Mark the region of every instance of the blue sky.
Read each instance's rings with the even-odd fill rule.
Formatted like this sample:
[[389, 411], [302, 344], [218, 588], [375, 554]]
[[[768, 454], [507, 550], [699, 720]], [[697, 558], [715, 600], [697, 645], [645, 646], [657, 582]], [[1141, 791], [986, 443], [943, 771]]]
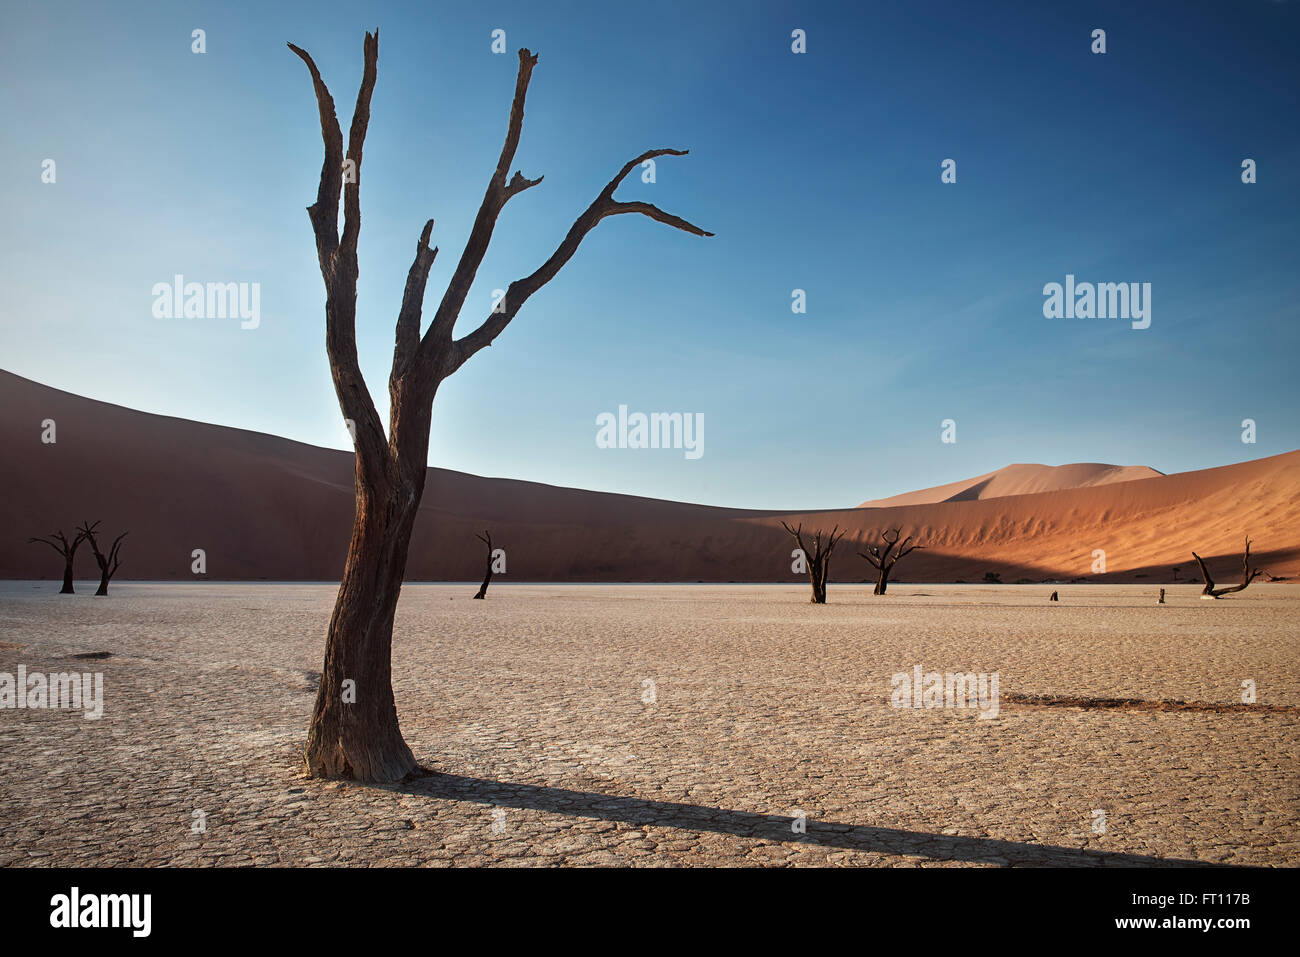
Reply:
[[[323, 293], [308, 219], [322, 151], [309, 77], [286, 40], [313, 53], [347, 123], [360, 77], [362, 31], [380, 27], [379, 77], [365, 154], [358, 329], [362, 363], [383, 416], [396, 310], [419, 228], [432, 216], [440, 255], [429, 280], [429, 315], [454, 266], [501, 146], [520, 45], [539, 54], [516, 166], [545, 182], [510, 201], [456, 331], [463, 335], [485, 318], [493, 291], [534, 270], [618, 167], [649, 147], [689, 147], [690, 157], [660, 160], [653, 185], [631, 176], [618, 196], [651, 201], [718, 234], [703, 240], [633, 215], [606, 220], [497, 341], [444, 383], [435, 405], [430, 464], [482, 474], [748, 508], [834, 507], [986, 472], [1012, 462], [1145, 464], [1172, 473], [1300, 448], [1297, 404], [1300, 117], [1300, 5], [1273, 2], [725, 4], [674, 1], [643, 5], [580, 3], [16, 3], [0, 11], [2, 98], [0, 367], [59, 388], [127, 406], [347, 448], [323, 347]], [[1152, 327], [1134, 331], [1126, 321], [1044, 319], [1042, 286], [1070, 273], [1082, 281], [1152, 283]], [[179, 272], [189, 280], [261, 283], [261, 325], [153, 317], [151, 287]], [[618, 409], [704, 413], [706, 454], [596, 448], [596, 415]], [[1107, 30], [1107, 54], [1091, 54], [1091, 30]], [[1242, 444], [1240, 421], [1257, 420], [1257, 444]], [[791, 313], [792, 289], [807, 290], [807, 314]], [[957, 160], [957, 183], [939, 182], [943, 159]], [[1258, 162], [1258, 183], [1240, 182], [1245, 157]], [[495, 28], [506, 30], [509, 54], [490, 52]], [[944, 418], [957, 420], [957, 443], [939, 441]], [[790, 52], [794, 28], [807, 31], [807, 54]], [[192, 29], [205, 29], [207, 53], [191, 53]], [[40, 182], [44, 159], [57, 161], [57, 182]]]

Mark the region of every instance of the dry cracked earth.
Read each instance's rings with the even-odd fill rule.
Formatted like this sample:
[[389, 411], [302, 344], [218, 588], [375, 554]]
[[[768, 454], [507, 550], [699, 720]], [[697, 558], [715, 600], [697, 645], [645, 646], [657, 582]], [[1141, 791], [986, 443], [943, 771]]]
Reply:
[[[391, 788], [305, 779], [299, 765], [335, 587], [315, 584], [119, 584], [108, 599], [56, 596], [57, 583], [0, 582], [0, 672], [103, 672], [104, 714], [100, 721], [58, 710], [0, 710], [0, 865], [504, 865], [785, 865], [954, 866], [1300, 865], [1300, 586], [1262, 584], [1217, 603], [1197, 600], [1195, 586], [1173, 586], [1163, 606], [1149, 586], [1058, 586], [1061, 602], [1048, 604], [1049, 586], [895, 586], [874, 598], [867, 586], [831, 585], [829, 605], [808, 605], [806, 586], [602, 586], [493, 584], [487, 601], [471, 601], [474, 585], [410, 585], [403, 592], [394, 645], [394, 683], [403, 730], [418, 760], [438, 773]], [[960, 708], [892, 708], [891, 674], [925, 670], [998, 674], [1001, 698], [995, 719]], [[1255, 684], [1256, 704], [1242, 705], [1244, 681]]]

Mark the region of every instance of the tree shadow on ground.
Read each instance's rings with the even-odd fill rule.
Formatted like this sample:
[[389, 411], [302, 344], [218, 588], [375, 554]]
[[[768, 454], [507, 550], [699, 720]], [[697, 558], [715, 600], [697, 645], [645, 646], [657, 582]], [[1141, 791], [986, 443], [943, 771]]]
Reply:
[[791, 816], [766, 815], [674, 802], [659, 801], [535, 785], [494, 781], [452, 774], [432, 773], [410, 778], [391, 790], [418, 796], [619, 822], [639, 827], [669, 827], [786, 843], [800, 843], [889, 855], [908, 855], [941, 862], [964, 862], [1020, 866], [1212, 867], [1209, 862], [1018, 842], [1003, 839], [954, 836], [884, 827], [857, 825], [806, 819], [807, 833], [793, 834]]

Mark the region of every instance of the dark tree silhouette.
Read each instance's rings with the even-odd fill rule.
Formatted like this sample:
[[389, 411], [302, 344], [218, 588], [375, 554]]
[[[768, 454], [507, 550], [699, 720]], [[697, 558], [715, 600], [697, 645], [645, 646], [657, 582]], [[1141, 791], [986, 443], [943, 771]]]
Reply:
[[[712, 234], [647, 202], [615, 200], [613, 193], [631, 171], [650, 158], [687, 155], [685, 150], [652, 149], [627, 162], [575, 221], [550, 257], [530, 274], [509, 284], [504, 298], [475, 330], [456, 340], [455, 325], [507, 200], [542, 182], [509, 172], [520, 139], [527, 89], [538, 57], [522, 48], [505, 141], [463, 251], [427, 330], [421, 335], [424, 288], [437, 251], [429, 245], [434, 220], [425, 223], [415, 249], [397, 317], [393, 361], [389, 380], [390, 416], [386, 435], [358, 363], [355, 326], [363, 151], [377, 69], [378, 31], [364, 37], [362, 79], [345, 148], [332, 97], [309, 53], [290, 43], [289, 47], [307, 65], [314, 86], [325, 152], [316, 200], [308, 209], [325, 287], [326, 344], [334, 385], [344, 417], [353, 423], [355, 438], [355, 520], [342, 581], [328, 629], [323, 671], [304, 755], [311, 776], [391, 782], [417, 770], [417, 763], [401, 734], [391, 684], [391, 637], [413, 526], [425, 484], [432, 405], [440, 383], [501, 333], [528, 300], [570, 260], [587, 234], [606, 217], [635, 213], [699, 236]], [[338, 226], [340, 199], [345, 217], [341, 235]]]
[[1217, 599], [1224, 595], [1244, 590], [1256, 577], [1265, 573], [1260, 569], [1250, 570], [1250, 540], [1247, 535], [1243, 560], [1242, 580], [1240, 584], [1231, 587], [1215, 588], [1215, 583], [1210, 575], [1203, 559], [1194, 552], [1192, 553], [1198, 564], [1205, 584], [1202, 593], [1202, 597]]
[[801, 535], [802, 524], [793, 529], [783, 520], [782, 525], [796, 540], [807, 565], [812, 591], [811, 603], [826, 604], [826, 588], [831, 557], [834, 547], [846, 532], [838, 532], [837, 524], [823, 542], [823, 533], [819, 530], [814, 533], [813, 548], [811, 552], [805, 546]]
[[75, 553], [80, 544], [85, 540], [85, 534], [79, 530], [75, 530], [76, 534], [70, 543], [61, 531], [54, 532], [50, 538], [33, 537], [28, 539], [28, 543], [41, 543], [46, 544], [53, 548], [63, 556], [65, 562], [62, 587], [59, 594], [74, 594], [74, 587], [73, 570]]
[[128, 532], [121, 533], [113, 542], [107, 555], [102, 552], [97, 543], [96, 530], [100, 522], [85, 523], [77, 530], [90, 544], [101, 574], [100, 582], [94, 596], [107, 596], [110, 581], [120, 566], [119, 552], [122, 540], [127, 536]]
[[486, 544], [487, 551], [485, 576], [481, 585], [478, 591], [474, 597], [476, 599], [484, 599], [493, 574], [493, 545], [490, 531], [485, 531], [483, 535], [475, 536]]
[[867, 552], [859, 552], [860, 556], [868, 560], [878, 571], [878, 579], [872, 594], [877, 595], [885, 595], [889, 578], [896, 563], [912, 551], [924, 547], [918, 544], [912, 544], [911, 534], [900, 543], [901, 529], [881, 531], [881, 545], [867, 545]]

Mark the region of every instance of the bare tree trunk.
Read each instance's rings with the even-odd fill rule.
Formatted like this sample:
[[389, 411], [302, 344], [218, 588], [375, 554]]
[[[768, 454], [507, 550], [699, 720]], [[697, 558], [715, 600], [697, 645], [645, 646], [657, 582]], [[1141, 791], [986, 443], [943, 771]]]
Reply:
[[[384, 487], [359, 497], [352, 539], [341, 585], [327, 634], [325, 660], [305, 752], [305, 762], [311, 776], [376, 781], [396, 781], [416, 770], [416, 762], [400, 731], [391, 681], [391, 653], [393, 625], [420, 493], [408, 485], [395, 495]], [[392, 502], [410, 502], [409, 508], [393, 510]]]
[[[413, 526], [423, 492], [433, 401], [440, 383], [501, 333], [528, 299], [572, 258], [585, 236], [606, 217], [634, 213], [700, 236], [713, 235], [648, 203], [616, 200], [612, 195], [625, 178], [648, 158], [685, 155], [685, 150], [652, 149], [629, 161], [576, 220], [552, 255], [530, 274], [509, 284], [505, 297], [475, 330], [456, 340], [453, 329], [488, 247], [498, 218], [508, 200], [542, 181], [509, 174], [521, 133], [526, 92], [538, 58], [522, 48], [506, 138], [465, 247], [429, 327], [421, 334], [425, 284], [438, 249], [429, 247], [434, 221], [428, 219], [419, 237], [397, 317], [393, 361], [389, 380], [390, 414], [387, 436], [359, 366], [355, 331], [362, 158], [377, 70], [378, 32], [364, 37], [362, 79], [345, 148], [332, 97], [309, 53], [289, 43], [311, 73], [325, 149], [316, 201], [308, 210], [326, 292], [326, 347], [340, 408], [351, 425], [356, 448], [354, 528], [345, 570], [327, 635], [325, 661], [304, 757], [309, 774], [389, 783], [417, 770], [416, 760], [401, 735], [391, 684], [392, 632]], [[339, 232], [340, 200], [345, 220]]]
[[485, 576], [478, 591], [473, 597], [476, 599], [484, 599], [493, 574], [493, 545], [490, 532], [486, 530], [483, 536], [476, 536], [486, 544], [487, 552]]
[[811, 586], [812, 592], [811, 603], [815, 603], [822, 604], [826, 603], [826, 571], [824, 565], [814, 566], [810, 569]]

